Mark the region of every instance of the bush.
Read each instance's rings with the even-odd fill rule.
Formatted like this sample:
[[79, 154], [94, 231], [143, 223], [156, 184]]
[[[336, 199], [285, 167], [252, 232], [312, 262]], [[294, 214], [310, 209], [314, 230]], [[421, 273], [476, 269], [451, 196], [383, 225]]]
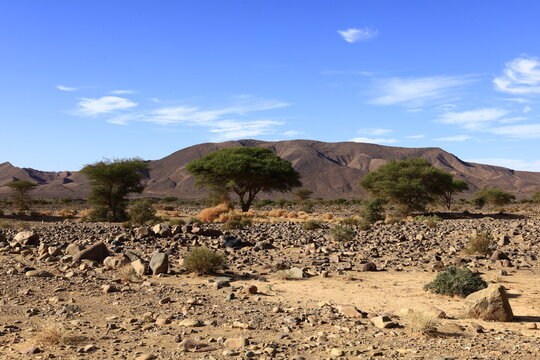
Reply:
[[174, 226], [182, 226], [186, 224], [185, 220], [178, 218], [174, 219], [170, 219], [169, 221], [169, 225]]
[[316, 230], [321, 228], [322, 226], [321, 222], [316, 220], [310, 220], [303, 224], [303, 229], [306, 230]]
[[242, 229], [252, 224], [252, 220], [248, 218], [243, 218], [239, 219], [230, 219], [225, 222], [223, 226], [224, 231], [225, 230]]
[[313, 211], [314, 206], [313, 202], [309, 200], [306, 200], [301, 203], [300, 210], [301, 211], [308, 213], [312, 213]]
[[436, 215], [428, 216], [421, 215], [415, 217], [415, 221], [423, 222], [424, 223], [430, 228], [434, 228], [436, 227], [438, 222], [443, 221], [441, 220], [443, 219]]
[[403, 316], [403, 319], [408, 328], [416, 332], [426, 335], [431, 335], [437, 332], [437, 328], [439, 321], [437, 318], [430, 314], [423, 312], [412, 311]]
[[483, 189], [475, 193], [474, 204], [478, 207], [482, 208], [485, 204], [489, 204], [495, 206], [501, 206], [509, 204], [514, 200], [515, 200], [515, 196], [512, 194], [499, 189], [493, 188], [489, 188], [487, 189]]
[[197, 216], [200, 220], [200, 221], [209, 223], [214, 221], [218, 219], [220, 215], [226, 213], [230, 211], [230, 207], [229, 204], [223, 203], [216, 206], [209, 208], [203, 209]]
[[330, 234], [335, 241], [351, 241], [357, 233], [355, 231], [348, 227], [338, 225], [334, 227], [330, 230]]
[[128, 210], [128, 215], [131, 222], [136, 225], [142, 225], [149, 221], [154, 220], [156, 212], [152, 205], [152, 201], [146, 199], [144, 200], [138, 200], [129, 205]]
[[467, 254], [475, 254], [488, 255], [490, 252], [490, 246], [493, 240], [492, 236], [486, 232], [482, 232], [475, 236], [470, 238], [464, 248], [464, 252]]
[[353, 226], [359, 225], [361, 223], [361, 219], [353, 217], [347, 217], [345, 218], [344, 218], [339, 221], [340, 225]]
[[213, 272], [219, 268], [224, 264], [225, 260], [225, 255], [214, 251], [210, 249], [200, 247], [196, 247], [189, 251], [184, 260], [184, 266], [188, 272], [194, 272], [200, 275], [209, 274]]
[[366, 202], [361, 213], [361, 216], [370, 223], [374, 223], [377, 221], [384, 220], [384, 209], [386, 202], [381, 199], [373, 199]]
[[442, 272], [438, 274], [434, 280], [424, 286], [424, 290], [426, 290], [438, 294], [465, 297], [472, 293], [483, 289], [487, 287], [487, 283], [483, 280], [479, 274], [471, 271], [466, 266], [456, 267], [452, 266], [447, 268]]

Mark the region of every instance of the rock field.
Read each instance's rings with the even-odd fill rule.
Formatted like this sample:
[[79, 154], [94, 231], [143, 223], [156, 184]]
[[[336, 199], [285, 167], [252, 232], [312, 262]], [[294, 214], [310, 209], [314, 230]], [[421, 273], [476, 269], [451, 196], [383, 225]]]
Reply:
[[[430, 228], [426, 223], [378, 224], [367, 230], [357, 229], [353, 241], [334, 241], [328, 234], [328, 226], [315, 230], [306, 230], [297, 222], [255, 223], [243, 230], [223, 231], [220, 224], [172, 226], [162, 224], [152, 227], [126, 228], [112, 224], [62, 223], [32, 223], [29, 229], [0, 229], [0, 359], [400, 359], [540, 359], [540, 305], [540, 220], [531, 218], [517, 219], [482, 219], [443, 220]], [[489, 321], [465, 317], [466, 299], [432, 294], [422, 289], [444, 266], [465, 264], [472, 270], [480, 272], [495, 292], [503, 284], [513, 315], [511, 322]], [[195, 246], [209, 247], [226, 254], [226, 267], [209, 277], [186, 273], [182, 258]], [[495, 238], [491, 255], [464, 255], [463, 248], [469, 237], [485, 231]], [[431, 314], [436, 320], [436, 331], [428, 334], [416, 330], [410, 313]]]

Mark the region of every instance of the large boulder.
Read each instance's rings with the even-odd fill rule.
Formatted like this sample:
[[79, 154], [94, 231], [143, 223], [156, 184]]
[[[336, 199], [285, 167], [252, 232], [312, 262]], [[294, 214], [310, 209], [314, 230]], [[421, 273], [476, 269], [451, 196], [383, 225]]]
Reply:
[[467, 306], [466, 315], [470, 317], [483, 320], [507, 322], [513, 320], [513, 313], [509, 303], [505, 288], [501, 285], [493, 284], [482, 290], [473, 293], [466, 297], [465, 301]]
[[168, 272], [169, 264], [168, 257], [167, 253], [161, 252], [157, 252], [152, 258], [149, 265], [153, 275], [158, 275], [162, 273], [166, 274]]
[[22, 245], [39, 245], [39, 235], [32, 231], [24, 231], [17, 233], [14, 238], [14, 241]]
[[86, 259], [87, 260], [91, 260], [101, 262], [110, 255], [109, 251], [106, 245], [102, 241], [95, 244], [80, 251], [73, 256], [73, 261], [75, 262]]

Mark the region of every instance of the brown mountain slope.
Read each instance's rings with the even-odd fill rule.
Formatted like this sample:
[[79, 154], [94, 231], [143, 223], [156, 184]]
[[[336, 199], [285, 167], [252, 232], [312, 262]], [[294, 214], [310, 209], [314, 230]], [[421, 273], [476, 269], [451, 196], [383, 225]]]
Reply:
[[[360, 197], [362, 193], [355, 185], [363, 175], [390, 160], [400, 160], [413, 157], [421, 157], [427, 159], [437, 167], [451, 172], [458, 178], [467, 181], [471, 186], [471, 193], [480, 188], [495, 187], [524, 196], [540, 189], [540, 173], [532, 172], [516, 171], [501, 167], [471, 163], [467, 163], [439, 148], [403, 148], [351, 142], [328, 143], [309, 140], [298, 140], [271, 142], [252, 140], [241, 140], [219, 143], [206, 143], [185, 148], [159, 160], [150, 161], [150, 173], [145, 191], [145, 195], [154, 196], [174, 195], [183, 198], [201, 198], [205, 193], [194, 186], [194, 180], [186, 171], [184, 167], [190, 161], [198, 158], [211, 151], [227, 147], [244, 146], [261, 146], [269, 148], [276, 152], [279, 156], [291, 161], [296, 170], [301, 174], [304, 187], [314, 191], [314, 197], [334, 198], [341, 197]], [[88, 190], [87, 178], [76, 172], [68, 172], [56, 173], [17, 168], [8, 163], [2, 163], [0, 167], [0, 186], [16, 179], [32, 180], [42, 184], [35, 192], [36, 196], [48, 196], [52, 197], [65, 196], [83, 196]], [[0, 195], [8, 190], [0, 187]]]

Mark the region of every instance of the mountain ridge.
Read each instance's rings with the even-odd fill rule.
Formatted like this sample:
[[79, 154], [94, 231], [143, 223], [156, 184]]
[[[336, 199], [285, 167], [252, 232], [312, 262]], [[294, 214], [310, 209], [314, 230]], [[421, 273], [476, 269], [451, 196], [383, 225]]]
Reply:
[[[204, 143], [187, 147], [157, 160], [149, 160], [149, 176], [145, 180], [146, 186], [143, 196], [175, 196], [185, 199], [201, 198], [206, 194], [204, 190], [196, 188], [194, 179], [184, 168], [188, 162], [203, 156], [208, 152], [228, 147], [243, 146], [261, 146], [269, 148], [279, 156], [290, 161], [296, 170], [301, 174], [304, 187], [314, 191], [313, 197], [334, 198], [341, 197], [348, 198], [365, 196], [356, 184], [362, 176], [391, 160], [401, 160], [414, 157], [421, 157], [429, 161], [436, 167], [449, 171], [457, 178], [468, 182], [471, 188], [470, 193], [485, 187], [496, 187], [513, 193], [520, 197], [526, 196], [540, 189], [540, 172], [519, 171], [497, 166], [463, 161], [456, 156], [438, 147], [410, 148], [351, 142], [324, 142], [312, 140], [304, 140], [266, 141], [249, 139], [216, 143]], [[84, 197], [89, 191], [88, 178], [76, 171], [49, 172], [28, 168], [19, 168], [6, 161], [0, 164], [0, 196], [5, 197], [9, 191], [4, 185], [15, 180], [29, 180], [41, 184], [33, 193], [35, 197]]]

